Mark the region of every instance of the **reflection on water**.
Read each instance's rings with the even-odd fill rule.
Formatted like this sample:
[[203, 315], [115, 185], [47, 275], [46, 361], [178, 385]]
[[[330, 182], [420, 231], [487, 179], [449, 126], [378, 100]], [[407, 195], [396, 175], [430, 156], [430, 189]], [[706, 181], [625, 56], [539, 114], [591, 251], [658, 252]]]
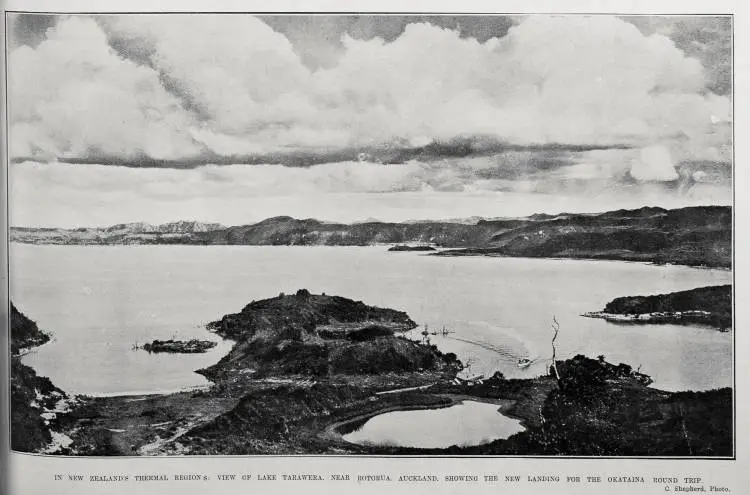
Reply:
[[[238, 311], [250, 302], [305, 288], [313, 292], [340, 295], [372, 305], [406, 311], [419, 325], [428, 325], [431, 332], [445, 329], [454, 333], [428, 336], [443, 352], [454, 352], [476, 374], [492, 375], [497, 369], [509, 377], [531, 377], [545, 372], [551, 356], [552, 315], [561, 323], [557, 355], [563, 358], [580, 353], [592, 356], [603, 354], [610, 363], [624, 362], [652, 376], [656, 387], [671, 390], [702, 390], [731, 385], [732, 333], [720, 333], [711, 329], [670, 325], [613, 325], [603, 320], [580, 317], [583, 312], [598, 310], [615, 297], [669, 292], [732, 282], [729, 271], [602, 261], [492, 258], [442, 258], [413, 253], [388, 253], [386, 247], [118, 246], [40, 246], [11, 244], [10, 288], [13, 302], [43, 329], [53, 332], [57, 339], [23, 360], [64, 390], [76, 393], [114, 393], [167, 390], [205, 385], [207, 380], [193, 371], [216, 363], [232, 344], [226, 341], [206, 354], [183, 355], [155, 354], [131, 350], [133, 344], [157, 339], [214, 338], [202, 325]], [[527, 369], [516, 366], [520, 357], [534, 360]], [[421, 340], [420, 329], [411, 332], [413, 338]]]
[[357, 444], [395, 446], [423, 448], [446, 448], [454, 445], [461, 446], [479, 445], [508, 437], [524, 429], [518, 420], [502, 415], [498, 410], [498, 405], [467, 400], [455, 405], [445, 408], [388, 412], [370, 418], [356, 430], [342, 436], [346, 441]]

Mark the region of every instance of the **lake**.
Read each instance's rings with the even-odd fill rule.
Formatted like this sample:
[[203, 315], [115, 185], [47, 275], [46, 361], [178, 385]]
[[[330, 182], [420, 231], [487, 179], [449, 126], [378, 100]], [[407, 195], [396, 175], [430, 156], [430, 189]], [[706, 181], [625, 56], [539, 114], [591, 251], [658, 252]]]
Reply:
[[[580, 316], [583, 312], [601, 310], [613, 297], [662, 293], [732, 282], [730, 271], [609, 261], [471, 257], [434, 257], [412, 252], [387, 252], [387, 247], [127, 246], [38, 246], [12, 243], [10, 249], [10, 293], [16, 306], [45, 330], [53, 332], [55, 339], [22, 359], [67, 392], [97, 395], [166, 391], [208, 385], [207, 380], [193, 371], [215, 363], [232, 345], [224, 340], [208, 353], [191, 355], [149, 354], [131, 347], [155, 339], [218, 339], [203, 328], [206, 323], [238, 311], [249, 302], [305, 288], [315, 293], [337, 294], [373, 305], [406, 311], [417, 323], [438, 331], [444, 326], [453, 334], [429, 336], [442, 351], [455, 353], [470, 366], [469, 372], [489, 374], [499, 369], [508, 377], [529, 377], [543, 373], [550, 362], [553, 315], [560, 323], [558, 358], [582, 353], [594, 358], [601, 354], [611, 363], [625, 362], [654, 378], [654, 386], [667, 390], [703, 390], [732, 384], [732, 335], [707, 328], [670, 325], [619, 325]], [[527, 369], [517, 368], [517, 360], [525, 357], [534, 361]], [[419, 338], [419, 329], [410, 333]]]
[[498, 412], [499, 405], [467, 400], [445, 408], [400, 411], [389, 412], [372, 417], [353, 431], [341, 437], [348, 442], [365, 445], [397, 446], [423, 448], [446, 448], [452, 446], [470, 446], [488, 443], [498, 439], [503, 439], [524, 430], [519, 420], [507, 417]]

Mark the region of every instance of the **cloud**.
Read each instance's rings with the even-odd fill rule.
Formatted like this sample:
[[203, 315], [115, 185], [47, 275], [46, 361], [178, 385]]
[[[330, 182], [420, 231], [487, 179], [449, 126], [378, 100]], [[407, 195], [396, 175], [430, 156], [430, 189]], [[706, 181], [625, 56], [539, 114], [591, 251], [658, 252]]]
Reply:
[[132, 158], [143, 155], [155, 158], [165, 158], [200, 152], [200, 148], [186, 131], [192, 124], [192, 117], [183, 111], [179, 104], [162, 86], [157, 75], [153, 70], [116, 57], [109, 48], [105, 34], [92, 19], [72, 17], [47, 30], [47, 39], [34, 49], [27, 46], [20, 47], [9, 54], [10, 84], [11, 153], [15, 156], [38, 156], [49, 158], [98, 154]]
[[658, 31], [646, 36], [632, 24], [611, 16], [531, 16], [494, 37], [486, 35], [479, 40], [427, 23], [411, 23], [387, 38], [356, 39], [344, 34], [336, 62], [314, 70], [303, 62], [288, 38], [255, 17], [243, 15], [132, 16], [70, 17], [59, 20], [37, 47], [21, 46], [10, 55], [11, 154], [23, 158], [126, 162], [133, 159], [208, 162], [213, 158], [295, 153], [311, 149], [323, 153], [387, 144], [401, 148], [475, 135], [513, 146], [626, 146], [649, 151], [633, 166], [632, 177], [659, 181], [669, 177], [664, 159], [651, 157], [654, 149], [664, 149], [674, 164], [687, 160], [729, 161], [731, 153], [731, 106], [728, 98], [710, 92], [703, 65]]
[[634, 160], [630, 172], [633, 178], [640, 180], [669, 181], [675, 180], [679, 177], [674, 165], [668, 149], [663, 146], [651, 146], [640, 150], [640, 154], [639, 159]]
[[214, 131], [231, 134], [247, 134], [267, 131], [269, 127], [277, 126], [301, 118], [305, 101], [294, 94], [305, 90], [309, 72], [301, 63], [288, 40], [260, 20], [252, 16], [201, 15], [164, 18], [160, 16], [119, 16], [107, 18], [105, 25], [113, 34], [127, 37], [150, 48], [150, 60], [154, 68], [162, 75], [209, 120], [209, 125]]
[[331, 16], [310, 15], [262, 15], [258, 18], [288, 38], [304, 63], [312, 69], [334, 67], [346, 49], [342, 40], [345, 34], [351, 38], [361, 40], [380, 38], [387, 42], [391, 42], [398, 38], [410, 24], [425, 23], [457, 31], [462, 38], [474, 38], [482, 42], [504, 36], [515, 21], [513, 17], [500, 15], [484, 16], [462, 15], [458, 16], [444, 15], [338, 15]]
[[8, 14], [6, 17], [7, 22], [8, 34], [7, 40], [9, 49], [14, 49], [23, 45], [27, 45], [31, 47], [35, 47], [44, 39], [46, 31], [51, 27], [55, 25], [57, 17], [55, 15], [37, 14]]
[[732, 46], [732, 20], [730, 16], [644, 16], [624, 17], [624, 19], [638, 27], [646, 36], [657, 33], [667, 36], [674, 42], [676, 47], [685, 52], [688, 56], [697, 58], [704, 67], [707, 79], [707, 86], [710, 91], [720, 95], [730, 95], [732, 83], [732, 70], [731, 66]]

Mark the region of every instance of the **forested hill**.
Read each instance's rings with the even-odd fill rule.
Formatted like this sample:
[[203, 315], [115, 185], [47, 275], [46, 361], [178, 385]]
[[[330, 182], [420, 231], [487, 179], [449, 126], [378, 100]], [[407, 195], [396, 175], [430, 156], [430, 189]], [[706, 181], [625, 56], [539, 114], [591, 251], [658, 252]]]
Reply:
[[309, 219], [300, 220], [285, 216], [270, 218], [255, 224], [229, 227], [193, 222], [176, 222], [159, 226], [144, 224], [122, 224], [106, 228], [87, 228], [69, 229], [12, 227], [10, 233], [11, 241], [38, 244], [174, 244], [205, 245], [298, 245], [359, 246], [382, 244], [420, 243], [450, 249], [437, 254], [443, 256], [478, 255], [529, 257], [595, 258], [720, 267], [731, 267], [732, 211], [730, 206], [704, 206], [669, 210], [652, 207], [592, 214], [533, 215], [525, 218], [482, 220], [470, 224], [453, 222], [388, 223], [375, 221], [351, 224], [332, 223]]

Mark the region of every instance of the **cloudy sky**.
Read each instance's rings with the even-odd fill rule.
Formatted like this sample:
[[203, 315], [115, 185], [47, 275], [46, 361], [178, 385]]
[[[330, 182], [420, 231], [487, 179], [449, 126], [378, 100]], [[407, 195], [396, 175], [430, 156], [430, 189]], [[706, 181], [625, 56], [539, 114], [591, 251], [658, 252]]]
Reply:
[[55, 16], [25, 14], [9, 17], [8, 62], [11, 224], [16, 225], [78, 226], [134, 221], [163, 222], [188, 218], [240, 225], [280, 214], [340, 221], [515, 216], [539, 212], [594, 211], [650, 205], [728, 204], [731, 200], [731, 19], [724, 17], [284, 16], [217, 15]]

